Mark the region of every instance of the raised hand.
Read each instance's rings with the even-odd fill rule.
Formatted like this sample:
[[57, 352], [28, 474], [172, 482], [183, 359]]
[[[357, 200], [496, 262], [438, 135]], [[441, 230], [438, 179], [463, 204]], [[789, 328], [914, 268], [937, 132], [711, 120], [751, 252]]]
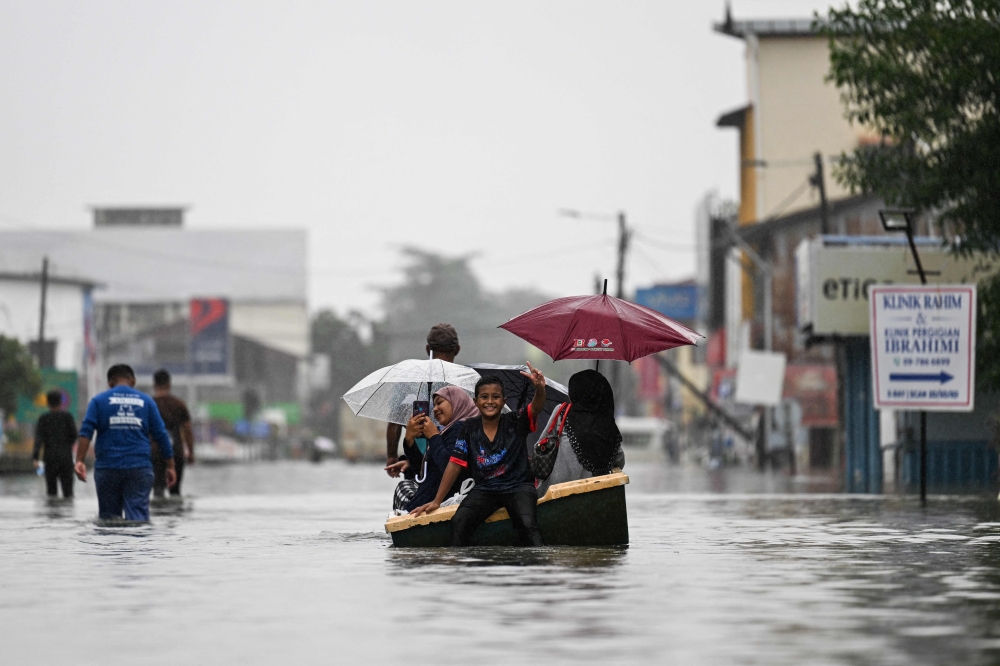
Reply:
[[523, 372], [521, 374], [529, 378], [533, 385], [535, 390], [533, 400], [529, 407], [529, 415], [531, 419], [531, 430], [534, 431], [535, 427], [533, 419], [537, 417], [543, 410], [546, 398], [546, 389], [545, 378], [542, 372], [532, 366], [530, 362], [526, 362], [530, 372], [527, 373]]
[[529, 372], [521, 372], [521, 374], [529, 378], [536, 389], [544, 388], [545, 384], [545, 378], [542, 372], [531, 365], [530, 362], [525, 362], [529, 369]]
[[422, 434], [424, 427], [424, 422], [429, 420], [427, 416], [423, 414], [417, 414], [412, 417], [407, 424], [405, 439], [409, 442], [411, 442]]

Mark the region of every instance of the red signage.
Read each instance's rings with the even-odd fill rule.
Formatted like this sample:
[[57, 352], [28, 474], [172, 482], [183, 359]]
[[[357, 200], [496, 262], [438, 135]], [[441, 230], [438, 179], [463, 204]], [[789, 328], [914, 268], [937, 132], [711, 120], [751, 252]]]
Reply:
[[837, 427], [839, 423], [837, 391], [838, 387], [836, 368], [832, 365], [809, 364], [811, 365], [788, 365], [786, 368], [783, 394], [785, 398], [793, 398], [800, 403], [802, 410], [802, 425], [806, 427]]

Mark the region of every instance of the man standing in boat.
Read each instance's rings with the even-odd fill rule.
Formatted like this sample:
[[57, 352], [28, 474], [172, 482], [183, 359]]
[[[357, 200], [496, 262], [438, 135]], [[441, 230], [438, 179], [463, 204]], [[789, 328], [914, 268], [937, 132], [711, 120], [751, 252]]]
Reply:
[[545, 405], [546, 389], [544, 375], [528, 363], [529, 373], [521, 373], [530, 378], [535, 390], [533, 399], [526, 409], [518, 413], [503, 413], [505, 399], [502, 381], [496, 376], [485, 375], [477, 382], [474, 399], [481, 415], [465, 421], [456, 441], [437, 494], [433, 501], [414, 510], [413, 516], [436, 510], [444, 500], [463, 468], [471, 471], [476, 485], [460, 504], [451, 521], [451, 546], [469, 546], [474, 530], [499, 508], [506, 508], [521, 545], [543, 546], [536, 518], [537, 499], [533, 475], [530, 469], [526, 436], [536, 429], [536, 418]]
[[[431, 328], [426, 339], [425, 353], [429, 355], [433, 353], [433, 358], [452, 363], [460, 350], [458, 334], [454, 327], [446, 323], [438, 323]], [[394, 467], [396, 463], [400, 461], [399, 452], [399, 442], [404, 426], [393, 423], [389, 423], [386, 430], [387, 454], [386, 471], [390, 477], [396, 477], [400, 473], [398, 467]], [[405, 458], [411, 463], [404, 473], [405, 478], [412, 479], [420, 468], [422, 454], [416, 447], [408, 448], [404, 447]]]

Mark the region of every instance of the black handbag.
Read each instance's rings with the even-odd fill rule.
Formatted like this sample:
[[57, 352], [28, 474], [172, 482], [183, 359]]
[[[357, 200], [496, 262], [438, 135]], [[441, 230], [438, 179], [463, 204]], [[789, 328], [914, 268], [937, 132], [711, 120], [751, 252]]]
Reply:
[[569, 403], [563, 403], [558, 406], [548, 431], [534, 444], [533, 455], [528, 459], [532, 472], [536, 479], [544, 480], [548, 478], [552, 471], [558, 454], [559, 443], [569, 409]]

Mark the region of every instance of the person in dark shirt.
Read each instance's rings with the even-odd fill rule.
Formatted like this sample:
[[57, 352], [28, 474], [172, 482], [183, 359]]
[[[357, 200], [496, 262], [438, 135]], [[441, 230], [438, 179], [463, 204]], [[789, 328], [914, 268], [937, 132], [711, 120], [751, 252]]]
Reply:
[[61, 485], [63, 498], [73, 498], [73, 447], [76, 441], [77, 429], [72, 415], [65, 411], [62, 404], [63, 396], [60, 391], [54, 390], [47, 393], [46, 397], [49, 411], [39, 417], [35, 430], [35, 436], [33, 452], [33, 460], [36, 470], [39, 465], [39, 454], [44, 450], [43, 458], [48, 497], [57, 497], [57, 485]]
[[536, 417], [544, 406], [546, 390], [544, 375], [528, 363], [529, 373], [523, 373], [531, 379], [535, 391], [532, 403], [518, 414], [502, 412], [505, 401], [502, 382], [495, 376], [484, 376], [477, 382], [475, 399], [480, 416], [466, 420], [453, 448], [451, 457], [434, 500], [415, 509], [412, 516], [437, 510], [463, 469], [469, 470], [477, 484], [459, 506], [451, 521], [451, 546], [469, 546], [474, 530], [499, 508], [505, 508], [522, 545], [539, 546], [543, 545], [536, 518], [536, 492], [528, 458], [527, 435], [536, 429]]
[[[176, 472], [176, 483], [168, 487], [171, 496], [180, 497], [185, 463], [194, 463], [193, 448], [193, 434], [190, 413], [185, 403], [171, 393], [171, 376], [167, 370], [162, 369], [154, 373], [153, 397], [172, 442], [174, 463]], [[166, 486], [166, 462], [160, 452], [159, 447], [154, 444], [152, 448], [152, 459], [154, 471], [153, 495], [159, 498], [164, 496]]]
[[[400, 436], [403, 431], [403, 425], [388, 422], [386, 431], [387, 449], [387, 460], [385, 469], [391, 478], [398, 476], [400, 467], [396, 464], [403, 459], [409, 460], [410, 464], [403, 473], [404, 477], [410, 480], [414, 479], [421, 466], [423, 452], [410, 440], [404, 439], [403, 447], [405, 458], [399, 457], [399, 446]], [[454, 362], [455, 356], [459, 353], [461, 348], [456, 330], [450, 324], [440, 323], [433, 326], [428, 333], [426, 340], [425, 352], [434, 358], [447, 362]]]

